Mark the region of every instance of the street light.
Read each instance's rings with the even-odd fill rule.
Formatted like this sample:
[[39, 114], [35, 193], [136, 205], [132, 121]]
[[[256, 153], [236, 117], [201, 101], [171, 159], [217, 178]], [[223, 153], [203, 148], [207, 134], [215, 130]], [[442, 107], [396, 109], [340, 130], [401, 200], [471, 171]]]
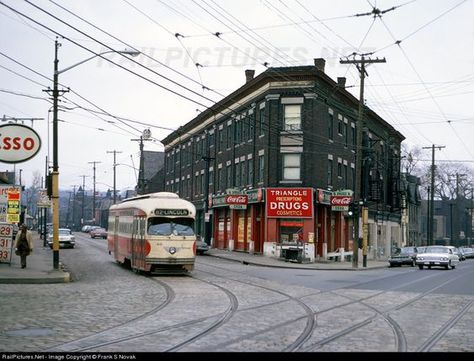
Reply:
[[52, 96], [53, 98], [53, 170], [51, 174], [52, 178], [52, 189], [53, 223], [53, 269], [59, 269], [59, 237], [58, 233], [59, 227], [59, 182], [58, 159], [58, 97], [59, 99], [58, 80], [59, 74], [63, 73], [96, 57], [108, 53], [118, 53], [127, 55], [136, 56], [140, 54], [138, 51], [133, 51], [129, 50], [119, 51], [109, 50], [92, 56], [80, 62], [61, 70], [58, 69], [58, 50], [61, 44], [55, 39], [55, 48], [54, 71]]

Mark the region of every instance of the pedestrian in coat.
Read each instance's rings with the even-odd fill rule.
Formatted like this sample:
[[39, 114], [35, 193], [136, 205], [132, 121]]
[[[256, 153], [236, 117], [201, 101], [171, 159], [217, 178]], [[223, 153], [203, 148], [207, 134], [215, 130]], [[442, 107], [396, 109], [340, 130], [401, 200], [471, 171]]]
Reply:
[[32, 235], [25, 224], [22, 224], [19, 231], [16, 236], [15, 241], [15, 248], [16, 254], [20, 256], [21, 260], [21, 268], [26, 268], [26, 260], [27, 256], [33, 252], [33, 244]]

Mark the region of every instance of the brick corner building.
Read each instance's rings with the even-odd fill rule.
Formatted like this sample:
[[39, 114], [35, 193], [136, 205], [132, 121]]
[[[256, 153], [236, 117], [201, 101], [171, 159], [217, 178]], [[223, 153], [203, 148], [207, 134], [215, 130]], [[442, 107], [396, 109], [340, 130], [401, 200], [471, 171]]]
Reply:
[[[356, 129], [359, 100], [345, 90], [345, 78], [338, 78], [336, 82], [324, 73], [324, 59], [315, 59], [315, 66], [270, 68], [256, 77], [253, 71], [246, 70], [246, 83], [241, 87], [169, 135], [162, 141], [165, 146], [165, 189], [193, 202], [197, 208], [196, 231], [216, 248], [258, 253], [278, 257], [282, 244], [296, 242], [304, 244], [305, 257], [314, 260], [340, 248], [352, 251], [354, 237], [353, 222], [347, 211], [355, 183]], [[366, 106], [364, 113], [367, 129], [363, 131], [363, 155], [362, 185], [369, 209], [369, 257], [388, 255], [393, 245], [400, 242], [400, 146], [405, 137]]]

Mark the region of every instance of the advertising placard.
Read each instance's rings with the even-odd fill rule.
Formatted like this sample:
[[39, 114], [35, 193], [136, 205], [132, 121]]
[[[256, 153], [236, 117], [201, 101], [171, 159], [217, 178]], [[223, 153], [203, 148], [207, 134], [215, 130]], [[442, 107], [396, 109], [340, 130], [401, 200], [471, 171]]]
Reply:
[[[9, 204], [9, 192], [11, 197], [16, 198], [16, 195], [20, 194], [21, 189], [19, 186], [7, 185], [2, 185], [0, 188], [0, 223], [19, 223], [19, 213], [17, 218], [16, 213], [9, 213], [9, 205], [13, 206], [11, 210], [13, 212], [16, 205], [15, 200], [16, 199], [12, 199], [13, 203]], [[18, 199], [18, 204], [20, 204], [20, 199]], [[14, 220], [18, 219], [17, 221]]]
[[276, 218], [313, 218], [313, 188], [266, 188], [266, 209], [267, 217]]
[[351, 204], [353, 192], [352, 190], [342, 190], [340, 191], [335, 191], [331, 197], [331, 210], [334, 211], [348, 211], [349, 207], [350, 202]]
[[4, 223], [0, 223], [0, 263], [11, 263], [12, 250], [13, 246], [13, 225]]

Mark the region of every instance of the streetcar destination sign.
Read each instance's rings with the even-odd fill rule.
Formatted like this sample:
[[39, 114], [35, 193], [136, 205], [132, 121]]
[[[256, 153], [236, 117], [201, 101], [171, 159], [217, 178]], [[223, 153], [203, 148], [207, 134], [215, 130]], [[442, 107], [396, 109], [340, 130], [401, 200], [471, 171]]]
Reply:
[[186, 209], [155, 209], [154, 214], [157, 216], [187, 216], [189, 215], [189, 211]]
[[9, 123], [9, 124], [0, 125], [0, 161], [7, 163], [18, 163], [23, 162], [32, 158], [39, 152], [41, 145], [41, 139], [35, 130], [27, 126], [20, 124]]

